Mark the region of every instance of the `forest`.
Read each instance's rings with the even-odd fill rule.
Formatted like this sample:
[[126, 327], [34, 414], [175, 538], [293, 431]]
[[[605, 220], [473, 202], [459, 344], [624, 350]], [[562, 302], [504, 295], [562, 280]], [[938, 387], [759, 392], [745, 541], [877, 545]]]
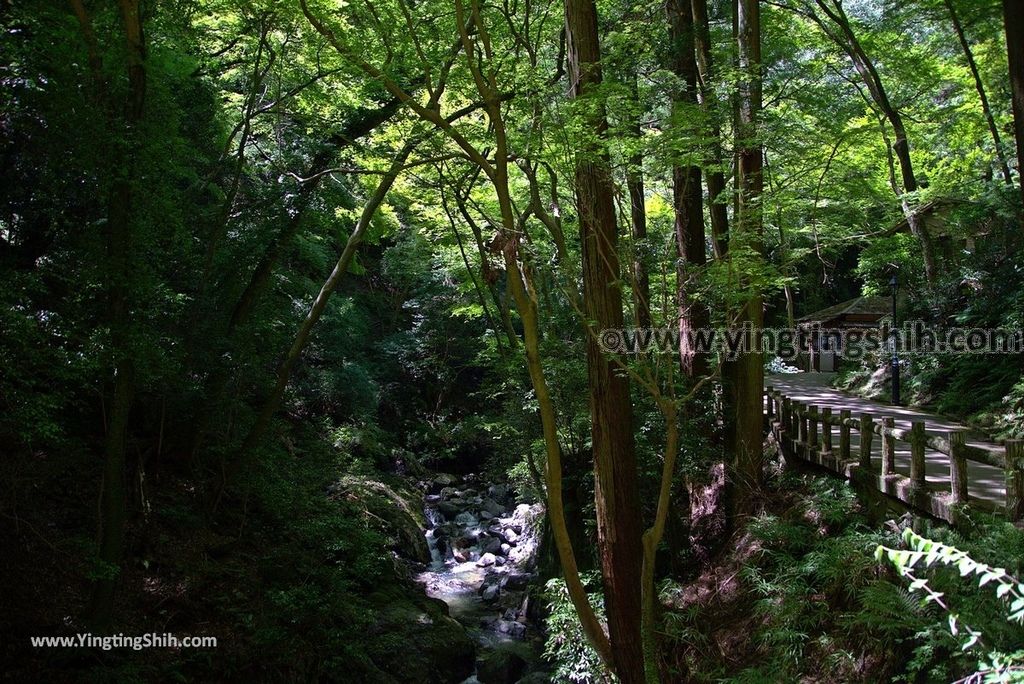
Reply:
[[[759, 682], [1024, 682], [1024, 346], [984, 350], [972, 343], [992, 330], [1024, 341], [1024, 1], [996, 0], [7, 0], [0, 3], [0, 679], [15, 682], [306, 682], [464, 684]], [[914, 348], [897, 328], [906, 321], [936, 333], [960, 330], [968, 344]], [[765, 345], [766, 331], [787, 331], [796, 343]]]

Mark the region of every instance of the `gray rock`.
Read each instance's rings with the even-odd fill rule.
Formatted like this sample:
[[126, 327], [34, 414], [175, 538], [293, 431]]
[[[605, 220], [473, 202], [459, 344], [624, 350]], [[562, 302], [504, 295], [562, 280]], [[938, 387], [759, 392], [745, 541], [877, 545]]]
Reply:
[[439, 473], [434, 478], [433, 483], [440, 487], [448, 487], [454, 484], [458, 481], [457, 477], [451, 474], [445, 473]]
[[488, 567], [495, 564], [496, 558], [494, 554], [488, 552], [483, 554], [477, 562], [477, 566], [484, 567]]
[[478, 523], [478, 521], [472, 513], [465, 511], [455, 516], [454, 522], [461, 525], [474, 525]]
[[512, 546], [507, 543], [502, 543], [500, 548], [503, 555], [508, 555], [509, 551], [510, 553]]
[[486, 510], [482, 510], [478, 513], [481, 520], [490, 520], [494, 518], [494, 515], [490, 512]]
[[487, 498], [482, 501], [482, 509], [489, 511], [495, 516], [499, 516], [505, 512], [505, 507], [493, 500], [495, 499]]
[[488, 495], [498, 502], [504, 502], [509, 496], [508, 486], [501, 484], [490, 486], [488, 490]]
[[511, 573], [506, 576], [504, 583], [505, 588], [512, 590], [519, 590], [524, 589], [528, 586], [530, 579], [530, 575], [525, 573]]
[[488, 537], [484, 538], [481, 538], [480, 542], [481, 552], [494, 554], [496, 555], [501, 553], [501, 543], [499, 539], [492, 537]]
[[450, 520], [456, 517], [461, 511], [459, 507], [448, 501], [444, 501], [438, 504], [437, 509], [445, 518]]
[[499, 633], [507, 635], [515, 639], [523, 639], [526, 635], [526, 626], [518, 621], [500, 620], [497, 625], [497, 630]]
[[500, 593], [500, 586], [497, 584], [489, 584], [483, 586], [481, 589], [481, 597], [486, 602], [492, 602], [498, 600]]

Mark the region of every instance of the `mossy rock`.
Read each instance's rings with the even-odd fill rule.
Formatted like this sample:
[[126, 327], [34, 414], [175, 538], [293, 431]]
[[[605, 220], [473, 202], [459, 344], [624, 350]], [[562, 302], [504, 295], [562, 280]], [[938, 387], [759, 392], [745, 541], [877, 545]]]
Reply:
[[475, 644], [462, 626], [448, 615], [447, 607], [443, 601], [426, 597], [411, 598], [382, 592], [370, 597], [370, 602], [381, 607], [367, 636], [369, 657], [381, 671], [387, 672], [394, 682], [414, 682], [426, 684], [445, 684], [463, 681], [473, 673], [475, 665]]
[[358, 506], [372, 518], [379, 522], [397, 539], [396, 549], [400, 555], [421, 563], [430, 563], [431, 555], [425, 539], [426, 523], [423, 512], [423, 501], [421, 493], [397, 481], [387, 482], [364, 476], [346, 475], [332, 489], [335, 496], [343, 497]]

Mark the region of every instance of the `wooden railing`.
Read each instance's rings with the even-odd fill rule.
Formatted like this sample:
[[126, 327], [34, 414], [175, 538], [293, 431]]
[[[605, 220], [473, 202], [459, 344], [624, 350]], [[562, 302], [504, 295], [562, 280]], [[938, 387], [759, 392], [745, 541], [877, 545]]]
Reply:
[[[911, 506], [951, 522], [957, 522], [958, 510], [967, 505], [1004, 510], [1008, 520], [1019, 521], [1024, 513], [1024, 440], [1007, 440], [1003, 446], [1003, 453], [993, 452], [966, 444], [966, 430], [948, 430], [939, 435], [928, 435], [925, 420], [912, 420], [910, 429], [895, 428], [893, 416], [884, 416], [878, 421], [871, 414], [861, 413], [855, 418], [847, 408], [835, 415], [832, 408], [795, 401], [769, 385], [766, 389], [766, 415], [768, 428], [775, 437], [786, 456], [794, 455], [826, 467], [870, 486]], [[969, 497], [967, 461], [976, 461], [1002, 470], [1005, 483], [1005, 500]], [[926, 454], [928, 450], [946, 454], [949, 462], [949, 490], [931, 488], [926, 481]], [[897, 442], [910, 444], [910, 477], [898, 474], [894, 468]], [[876, 436], [881, 440], [881, 463], [874, 463], [872, 447]], [[851, 430], [860, 436], [858, 452], [855, 457], [851, 449]], [[834, 439], [834, 429], [838, 429], [838, 445]]]

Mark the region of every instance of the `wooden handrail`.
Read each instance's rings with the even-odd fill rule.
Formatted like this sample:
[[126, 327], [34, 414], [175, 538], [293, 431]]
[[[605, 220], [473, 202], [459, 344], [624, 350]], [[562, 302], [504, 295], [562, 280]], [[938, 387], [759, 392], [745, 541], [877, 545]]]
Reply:
[[[831, 463], [836, 467], [851, 460], [851, 431], [856, 430], [860, 436], [858, 464], [863, 472], [872, 472], [872, 444], [875, 434], [882, 439], [882, 458], [877, 477], [903, 479], [909, 486], [905, 495], [915, 505], [936, 510], [926, 479], [926, 451], [931, 450], [949, 456], [949, 504], [964, 505], [969, 502], [967, 460], [1003, 469], [1006, 484], [1004, 508], [1008, 519], [1015, 521], [1024, 518], [1024, 440], [1007, 440], [1002, 455], [991, 450], [966, 444], [966, 430], [947, 431], [942, 435], [927, 434], [925, 420], [912, 420], [910, 429], [895, 428], [893, 416], [884, 416], [878, 421], [866, 412], [854, 418], [849, 409], [842, 409], [836, 414], [830, 406], [822, 408], [795, 400], [772, 386], [767, 387], [766, 414], [770, 428], [779, 430], [784, 442], [792, 443], [795, 449], [820, 463]], [[899, 476], [895, 470], [895, 442], [910, 444], [910, 478]], [[838, 455], [834, 453], [832, 427], [839, 427]], [[886, 493], [894, 493], [887, 484]], [[954, 515], [944, 511], [943, 517]], [[821, 461], [827, 456], [833, 461]]]

